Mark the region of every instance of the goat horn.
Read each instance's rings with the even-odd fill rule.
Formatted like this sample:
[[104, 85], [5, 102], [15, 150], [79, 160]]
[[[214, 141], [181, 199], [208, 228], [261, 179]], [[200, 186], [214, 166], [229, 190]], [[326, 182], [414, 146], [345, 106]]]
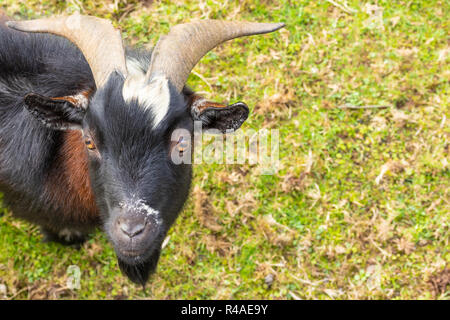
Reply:
[[150, 66], [147, 72], [146, 77], [147, 82], [154, 74], [161, 74], [167, 77], [179, 92], [181, 92], [191, 71], [198, 62], [206, 53], [225, 41], [244, 36], [268, 33], [282, 28], [285, 24], [281, 23], [230, 22], [215, 20], [204, 20], [200, 21], [177, 25], [170, 30], [169, 34], [160, 38], [153, 51]]
[[65, 37], [77, 45], [85, 57], [91, 69], [97, 88], [102, 87], [106, 82], [110, 74], [115, 70], [121, 72], [126, 78], [127, 72], [124, 50], [120, 31], [115, 29], [110, 21], [92, 16], [75, 15], [55, 18], [43, 19], [24, 21], [11, 21], [7, 22], [7, 26], [20, 31], [29, 32], [43, 32], [58, 35]]

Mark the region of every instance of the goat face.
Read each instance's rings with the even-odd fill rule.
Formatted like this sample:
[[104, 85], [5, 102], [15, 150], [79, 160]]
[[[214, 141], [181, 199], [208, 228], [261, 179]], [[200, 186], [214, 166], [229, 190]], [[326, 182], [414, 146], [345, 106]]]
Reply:
[[120, 37], [110, 23], [98, 18], [82, 16], [8, 23], [9, 26], [22, 31], [55, 33], [66, 37], [78, 45], [89, 63], [97, 88], [88, 101], [84, 94], [67, 97], [45, 97], [32, 93], [25, 96], [25, 103], [28, 110], [47, 127], [60, 130], [81, 130], [88, 154], [90, 176], [93, 191], [104, 222], [104, 227], [116, 251], [121, 269], [132, 281], [144, 284], [156, 266], [164, 237], [179, 213], [187, 197], [191, 181], [191, 155], [194, 121], [201, 121], [203, 128], [214, 129], [224, 133], [238, 129], [248, 116], [248, 107], [242, 103], [224, 105], [207, 101], [197, 96], [184, 87], [188, 75], [200, 58], [215, 46], [227, 40], [240, 36], [270, 32], [281, 28], [283, 24], [269, 24], [204, 21], [177, 26], [169, 35], [160, 39], [152, 53], [151, 61], [147, 64], [128, 70]]
[[[186, 148], [186, 142], [190, 142], [193, 129], [193, 120], [186, 105], [188, 101], [174, 90], [170, 91], [169, 86], [159, 87], [160, 98], [153, 96], [157, 104], [142, 104], [138, 97], [125, 101], [123, 97], [124, 77], [114, 72], [105, 86], [94, 94], [87, 108], [75, 103], [75, 97], [50, 98], [28, 93], [25, 99], [27, 109], [48, 128], [60, 130], [81, 130], [89, 161], [89, 172], [93, 191], [104, 222], [104, 228], [117, 254], [121, 268], [134, 282], [145, 283], [149, 274], [156, 266], [162, 242], [170, 226], [174, 221], [187, 197], [191, 179], [191, 165], [189, 160], [176, 164], [173, 159], [177, 152], [183, 152], [182, 157], [190, 153], [190, 143]], [[154, 114], [161, 109], [167, 110], [166, 115]]]
[[[143, 103], [140, 96], [132, 97], [126, 102], [123, 96], [123, 78], [113, 73], [108, 84], [93, 97], [91, 104], [81, 124], [84, 139], [89, 157], [91, 182], [103, 217], [105, 230], [115, 249], [122, 270], [135, 282], [145, 282], [149, 272], [155, 268], [162, 242], [167, 232], [179, 213], [187, 197], [191, 181], [191, 163], [187, 161], [176, 164], [171, 160], [178, 151], [187, 154], [192, 145], [180, 147], [190, 141], [193, 130], [193, 122], [186, 106], [186, 102], [182, 95], [170, 90], [168, 84], [151, 83], [158, 88], [149, 88], [148, 103]], [[161, 110], [168, 110], [163, 115]]]
[[89, 173], [92, 187], [104, 224], [104, 228], [116, 252], [121, 268], [133, 282], [145, 283], [149, 274], [155, 269], [163, 240], [169, 228], [174, 222], [187, 198], [191, 181], [191, 161], [194, 121], [203, 119], [202, 126], [209, 129], [230, 130], [243, 123], [247, 117], [248, 109], [243, 103], [226, 106], [204, 100], [192, 94], [178, 93], [164, 77], [150, 81], [143, 93], [129, 96], [126, 80], [119, 73], [113, 73], [104, 87], [99, 90], [92, 96], [88, 107], [83, 107], [79, 101], [85, 101], [76, 96], [52, 98], [42, 96], [32, 93], [25, 97], [26, 108], [44, 125], [55, 130], [81, 130], [89, 161]]

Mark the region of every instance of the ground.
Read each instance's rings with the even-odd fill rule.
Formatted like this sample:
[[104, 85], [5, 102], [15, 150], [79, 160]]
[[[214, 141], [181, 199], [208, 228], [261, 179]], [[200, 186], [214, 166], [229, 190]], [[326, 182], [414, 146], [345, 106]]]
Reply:
[[[24, 1], [0, 0], [0, 7], [17, 20], [79, 11], [111, 19], [129, 43], [152, 46], [174, 24], [206, 18], [287, 23], [285, 28], [273, 34], [245, 38], [226, 43], [206, 55], [192, 72], [188, 84], [208, 98], [220, 101], [246, 101], [252, 114], [241, 130], [278, 129], [280, 134], [279, 171], [272, 175], [261, 175], [261, 168], [256, 165], [199, 164], [194, 166], [195, 176], [190, 199], [167, 238], [158, 269], [145, 290], [129, 282], [119, 271], [114, 253], [104, 234], [99, 231], [79, 250], [42, 242], [38, 227], [13, 218], [6, 207], [0, 219], [0, 297], [11, 299], [65, 298], [72, 299], [359, 299], [449, 299], [449, 118], [450, 60], [449, 23], [450, 4], [447, 0], [415, 1], [301, 1], [120, 1]], [[70, 266], [77, 266], [81, 273], [80, 288], [67, 288]]]

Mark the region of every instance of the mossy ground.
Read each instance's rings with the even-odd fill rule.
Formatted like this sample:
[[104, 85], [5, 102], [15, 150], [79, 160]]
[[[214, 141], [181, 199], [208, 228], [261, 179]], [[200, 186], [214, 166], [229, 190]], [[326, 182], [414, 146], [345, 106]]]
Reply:
[[[257, 165], [196, 164], [192, 196], [172, 229], [158, 267], [145, 292], [121, 275], [112, 248], [100, 230], [79, 250], [42, 242], [37, 227], [13, 218], [6, 207], [0, 222], [0, 294], [9, 299], [61, 298], [78, 299], [112, 298], [191, 299], [448, 299], [449, 259], [449, 113], [450, 45], [449, 38], [450, 4], [447, 0], [415, 1], [256, 1], [252, 0], [232, 1], [34, 1], [0, 0], [0, 7], [14, 18], [22, 19], [81, 11], [113, 20], [129, 43], [151, 46], [175, 24], [203, 18], [285, 22], [286, 28], [272, 34], [236, 40], [222, 45], [204, 57], [189, 78], [189, 85], [209, 98], [221, 101], [246, 101], [252, 112], [242, 130], [272, 128], [280, 130], [280, 169], [276, 175], [259, 175]], [[81, 269], [81, 287], [77, 291], [66, 288], [67, 270], [73, 264]]]

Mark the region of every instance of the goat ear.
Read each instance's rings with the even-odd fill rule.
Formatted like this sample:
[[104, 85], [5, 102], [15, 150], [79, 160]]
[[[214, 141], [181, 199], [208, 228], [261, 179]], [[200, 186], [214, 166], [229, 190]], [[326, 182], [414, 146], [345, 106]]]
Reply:
[[43, 123], [46, 127], [57, 130], [80, 130], [81, 126], [86, 110], [83, 104], [87, 105], [87, 101], [82, 103], [76, 98], [79, 96], [71, 96], [51, 98], [34, 93], [27, 94], [24, 99], [25, 105], [28, 111], [38, 120]]
[[214, 102], [208, 101], [198, 96], [195, 96], [191, 105], [191, 114], [195, 122], [196, 121], [202, 121], [202, 129], [216, 129], [223, 133], [226, 133], [236, 131], [245, 121], [248, 118], [249, 110], [245, 103], [240, 102], [230, 105], [226, 105]]

